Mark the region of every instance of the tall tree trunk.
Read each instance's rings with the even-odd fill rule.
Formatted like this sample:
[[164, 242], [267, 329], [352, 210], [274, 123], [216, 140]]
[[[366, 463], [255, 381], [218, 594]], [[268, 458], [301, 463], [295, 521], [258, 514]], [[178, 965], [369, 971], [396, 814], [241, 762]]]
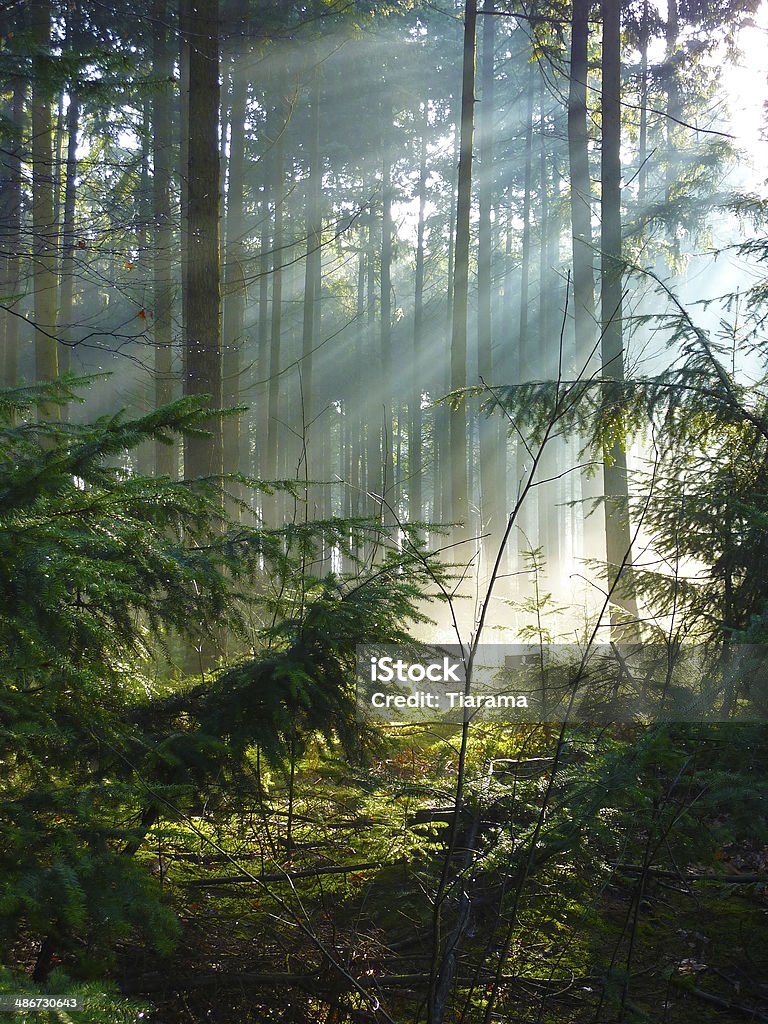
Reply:
[[581, 369], [586, 363], [595, 343], [595, 311], [592, 230], [591, 187], [588, 151], [587, 70], [587, 55], [589, 28], [588, 21], [591, 0], [573, 0], [571, 35], [571, 63], [568, 102], [568, 137], [571, 201], [570, 205], [573, 246], [573, 279], [575, 332], [577, 369]]
[[681, 104], [680, 87], [678, 78], [677, 59], [679, 27], [678, 0], [667, 0], [667, 19], [665, 29], [666, 52], [665, 57], [665, 80], [667, 96], [667, 158], [666, 181], [666, 202], [670, 202], [672, 191], [677, 179], [678, 167], [678, 152], [677, 139], [679, 132], [678, 122], [681, 116]]
[[10, 140], [0, 154], [0, 253], [2, 278], [0, 282], [0, 290], [3, 302], [11, 307], [0, 316], [0, 350], [2, 354], [2, 378], [5, 386], [14, 386], [18, 379], [18, 358], [19, 318], [14, 312], [15, 300], [19, 287], [20, 270], [19, 261], [21, 238], [21, 215], [22, 193], [21, 164], [26, 84], [22, 78], [14, 78], [9, 115], [12, 133]]
[[[601, 354], [604, 383], [603, 401], [609, 406], [616, 406], [621, 400], [616, 383], [624, 380], [622, 313], [623, 268], [622, 259], [621, 185], [621, 101], [620, 0], [601, 0], [603, 24], [602, 57], [601, 242], [601, 321], [602, 331]], [[609, 585], [617, 580], [622, 563], [631, 567], [631, 538], [629, 520], [626, 453], [618, 439], [604, 454], [604, 476], [607, 560]], [[629, 595], [620, 603], [636, 619], [636, 604], [627, 586], [621, 586]]]
[[[55, 337], [57, 288], [56, 261], [57, 232], [53, 217], [54, 198], [53, 133], [50, 99], [45, 83], [47, 79], [47, 55], [50, 47], [51, 13], [49, 0], [32, 0], [30, 8], [30, 25], [33, 37], [39, 51], [33, 59], [31, 120], [32, 134], [32, 213], [34, 267], [33, 273], [35, 335], [35, 372], [38, 380], [52, 380], [58, 376], [58, 355]], [[52, 409], [52, 414], [58, 418], [58, 410]]]
[[413, 378], [410, 391], [408, 482], [409, 504], [408, 516], [411, 521], [421, 521], [423, 513], [422, 409], [422, 354], [424, 335], [425, 229], [426, 225], [428, 105], [425, 101], [422, 105], [421, 131], [419, 157], [417, 243], [416, 250], [414, 289], [414, 311], [412, 365]]
[[640, 66], [639, 99], [640, 110], [638, 152], [639, 167], [638, 172], [638, 203], [642, 217], [642, 208], [646, 200], [647, 182], [647, 134], [648, 112], [647, 108], [648, 100], [648, 58], [649, 32], [649, 0], [644, 0], [640, 30], [639, 45], [641, 61]]
[[[367, 369], [370, 380], [381, 381], [380, 364], [380, 352], [377, 352], [376, 323], [377, 300], [375, 271], [376, 265], [376, 222], [375, 211], [372, 204], [368, 217], [368, 236], [366, 298], [366, 315], [365, 344], [367, 352]], [[373, 497], [373, 511], [369, 514], [379, 514], [381, 510], [379, 502], [383, 493], [381, 408], [373, 406], [367, 419], [366, 469], [367, 493]]]
[[287, 103], [284, 98], [280, 104], [275, 124], [277, 135], [273, 143], [272, 156], [272, 193], [274, 210], [271, 312], [269, 358], [268, 411], [266, 468], [267, 479], [278, 479], [278, 444], [282, 315], [283, 266], [285, 259], [283, 221], [285, 194], [285, 151], [284, 136], [288, 112]]
[[[588, 378], [597, 371], [595, 311], [594, 255], [592, 233], [592, 201], [588, 146], [589, 140], [587, 98], [589, 15], [592, 0], [573, 0], [571, 34], [571, 63], [568, 102], [568, 135], [573, 281], [573, 308], [575, 355], [575, 370]], [[599, 559], [604, 555], [604, 530], [596, 514], [589, 515], [600, 496], [600, 485], [595, 477], [590, 477], [583, 473], [580, 479], [582, 503], [581, 519], [583, 554], [586, 558]]]
[[[521, 258], [520, 302], [518, 336], [518, 382], [527, 383], [534, 379], [538, 369], [533, 358], [534, 350], [529, 314], [530, 292], [530, 275], [532, 251], [532, 233], [531, 216], [533, 181], [533, 131], [534, 89], [536, 66], [532, 60], [528, 65], [525, 134], [525, 148], [522, 249]], [[537, 546], [535, 505], [538, 499], [537, 490], [530, 490], [518, 517], [518, 544], [521, 555]], [[531, 456], [521, 437], [517, 437], [517, 487], [526, 480], [531, 470]], [[522, 575], [517, 578], [520, 586], [525, 586], [526, 576]], [[524, 438], [526, 429], [524, 423], [520, 428]]]
[[[433, 408], [433, 435], [434, 455], [433, 478], [433, 519], [441, 523], [446, 523], [451, 520], [450, 412], [444, 403]], [[450, 182], [450, 199], [447, 253], [446, 294], [445, 312], [446, 318], [446, 338], [450, 338], [453, 310], [456, 222], [457, 213], [455, 200], [460, 140], [460, 133], [457, 127], [454, 132]], [[450, 389], [451, 356], [447, 343], [438, 360], [433, 388], [433, 395], [444, 396]]]
[[[172, 358], [172, 314], [173, 300], [171, 263], [173, 243], [171, 196], [173, 165], [171, 80], [172, 76], [172, 55], [166, 25], [168, 15], [167, 0], [153, 0], [153, 61], [155, 73], [160, 80], [152, 99], [153, 153], [153, 172], [152, 191], [154, 236], [153, 259], [154, 349], [155, 406], [159, 407], [172, 401], [174, 384]], [[178, 458], [175, 444], [167, 445], [155, 442], [155, 475], [175, 477], [178, 473]]]
[[[231, 61], [232, 89], [230, 119], [230, 152], [226, 212], [225, 280], [222, 325], [223, 370], [223, 402], [225, 409], [237, 406], [240, 400], [241, 354], [244, 344], [244, 319], [246, 296], [244, 268], [245, 249], [244, 238], [246, 230], [244, 212], [245, 166], [245, 129], [249, 73], [249, 63], [240, 56]], [[223, 465], [225, 474], [239, 473], [244, 470], [241, 432], [242, 422], [240, 417], [229, 416], [223, 423]], [[236, 497], [240, 497], [240, 488], [229, 482], [226, 489]], [[234, 516], [239, 515], [239, 506], [234, 502], [229, 504], [229, 513]]]
[[[262, 158], [259, 167], [263, 174], [260, 210], [261, 221], [259, 266], [259, 296], [257, 338], [257, 377], [263, 388], [256, 396], [254, 443], [255, 453], [255, 475], [266, 476], [266, 442], [268, 434], [268, 402], [271, 316], [269, 304], [271, 224], [270, 207], [270, 173], [267, 159]], [[261, 500], [257, 495], [257, 501]]]
[[[492, 259], [493, 157], [494, 105], [495, 9], [493, 0], [486, 0], [482, 34], [483, 48], [481, 75], [481, 99], [478, 122], [480, 170], [478, 185], [478, 274], [477, 297], [478, 304], [477, 325], [478, 370], [482, 382], [489, 387], [497, 384], [494, 372], [492, 316]], [[503, 441], [503, 424], [500, 416], [495, 412], [490, 418], [481, 418], [479, 422], [481, 517], [481, 534], [491, 533], [484, 545], [494, 559], [494, 550], [503, 531], [503, 507], [499, 503], [499, 477], [498, 450]]]
[[365, 362], [363, 343], [365, 300], [366, 262], [365, 237], [363, 229], [358, 234], [359, 243], [356, 298], [356, 325], [352, 369], [352, 385], [347, 415], [350, 422], [350, 445], [352, 452], [352, 463], [350, 477], [351, 515], [357, 517], [364, 513], [365, 504], [363, 497], [366, 488], [365, 471], [365, 426], [361, 401]]
[[59, 362], [61, 373], [69, 370], [71, 362], [71, 346], [74, 341], [73, 326], [74, 312], [75, 256], [76, 248], [75, 225], [77, 154], [80, 110], [79, 97], [74, 89], [70, 91], [66, 122], [67, 136], [67, 154], [65, 168], [65, 183], [63, 217], [61, 236], [62, 248], [61, 283], [59, 313]]
[[[220, 168], [218, 143], [219, 88], [218, 33], [218, 0], [188, 0], [188, 15], [183, 26], [189, 40], [188, 147], [188, 214], [183, 286], [185, 345], [184, 390], [185, 395], [210, 394], [212, 408], [220, 408], [222, 401], [222, 379], [220, 329]], [[221, 419], [213, 418], [207, 424], [213, 435], [211, 439], [188, 437], [184, 439], [185, 479], [221, 474], [223, 468]]]
[[[301, 380], [302, 388], [303, 418], [306, 425], [304, 440], [306, 456], [306, 472], [309, 480], [328, 479], [329, 474], [322, 469], [319, 457], [320, 432], [327, 428], [327, 423], [314, 424], [316, 404], [313, 350], [316, 344], [320, 316], [321, 272], [322, 211], [321, 207], [322, 161], [320, 146], [320, 72], [317, 66], [313, 72], [310, 102], [310, 122], [308, 146], [309, 175], [306, 202], [306, 250], [303, 306]], [[323, 518], [324, 493], [322, 489], [316, 499]]]
[[[398, 501], [398, 483], [395, 479], [393, 452], [394, 442], [394, 427], [395, 389], [392, 372], [392, 287], [391, 274], [393, 241], [391, 159], [391, 137], [387, 130], [383, 139], [384, 153], [382, 172], [382, 222], [380, 285], [380, 317], [381, 331], [380, 336], [382, 393], [384, 397], [383, 420], [383, 487], [384, 505], [382, 509], [383, 520], [390, 525], [394, 524]], [[386, 122], [388, 127], [392, 118], [391, 109], [385, 104]]]
[[[456, 228], [450, 369], [452, 390], [463, 388], [466, 384], [471, 195], [474, 122], [475, 55], [477, 0], [466, 0], [463, 48], [461, 109]], [[450, 413], [451, 503], [451, 518], [460, 525], [455, 531], [455, 540], [460, 541], [469, 535], [467, 416], [466, 404], [462, 402]], [[462, 557], [467, 553], [460, 551], [456, 555]]]
[[[553, 224], [552, 205], [550, 192], [549, 153], [546, 110], [546, 83], [542, 74], [539, 78], [539, 102], [540, 108], [539, 131], [539, 197], [540, 219], [539, 274], [539, 372], [542, 380], [556, 380], [559, 366], [559, 338], [554, 313], [558, 296], [556, 279], [552, 271], [550, 237], [557, 230]], [[538, 505], [538, 543], [544, 550], [544, 554], [551, 576], [560, 562], [560, 549], [564, 526], [561, 502], [561, 482], [558, 478], [559, 459], [562, 449], [558, 438], [551, 438], [541, 458], [539, 472], [542, 482], [537, 489]]]

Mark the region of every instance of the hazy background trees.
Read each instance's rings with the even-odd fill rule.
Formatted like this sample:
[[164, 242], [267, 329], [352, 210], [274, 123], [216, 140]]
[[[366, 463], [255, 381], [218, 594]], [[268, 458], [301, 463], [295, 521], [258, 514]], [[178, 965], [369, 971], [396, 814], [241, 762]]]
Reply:
[[[674, 287], [687, 292], [686, 267], [726, 191], [731, 154], [716, 67], [754, 2], [711, 6], [544, 5], [531, 12], [502, 4], [456, 4], [383, 3], [352, 10], [342, 4], [144, 3], [140, 23], [116, 8], [34, 2], [8, 11], [3, 53], [4, 380], [54, 377], [59, 369], [113, 374], [91, 393], [96, 409], [124, 405], [142, 412], [179, 394], [210, 394], [213, 406], [247, 406], [247, 412], [213, 425], [214, 441], [186, 439], [184, 453], [162, 445], [135, 455], [136, 468], [189, 477], [220, 471], [303, 481], [306, 516], [371, 515], [388, 521], [463, 522], [455, 557], [465, 563], [494, 550], [533, 458], [524, 401], [511, 419], [500, 412], [493, 388], [584, 377], [601, 389], [606, 406], [619, 401], [621, 379], [658, 370], [665, 310], [644, 305], [649, 283], [627, 266], [649, 267]], [[507, 563], [511, 591], [526, 587], [516, 550], [541, 548], [557, 591], [574, 600], [588, 559], [630, 566], [632, 466], [645, 455], [620, 429], [581, 455], [589, 433], [552, 437], [514, 532]], [[473, 401], [436, 404], [448, 392], [469, 385], [480, 389]], [[282, 500], [268, 510], [274, 526], [295, 512]], [[326, 567], [342, 567], [344, 551], [331, 546]]]

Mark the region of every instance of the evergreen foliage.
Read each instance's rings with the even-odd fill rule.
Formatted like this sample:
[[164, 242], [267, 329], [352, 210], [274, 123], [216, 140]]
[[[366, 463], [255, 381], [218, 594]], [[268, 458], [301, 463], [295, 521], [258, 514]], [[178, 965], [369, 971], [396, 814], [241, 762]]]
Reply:
[[[132, 475], [124, 467], [125, 453], [151, 438], [167, 442], [176, 433], [206, 434], [199, 424], [210, 415], [202, 399], [184, 399], [135, 421], [117, 414], [86, 425], [61, 424], [32, 417], [35, 410], [73, 399], [82, 380], [5, 390], [0, 396], [0, 641], [3, 653], [3, 681], [0, 693], [1, 827], [0, 863], [0, 940], [3, 958], [29, 957], [40, 942], [35, 977], [43, 981], [56, 959], [73, 978], [100, 978], [113, 962], [116, 945], [140, 933], [158, 950], [170, 951], [178, 934], [175, 914], [137, 852], [154, 824], [181, 806], [197, 806], [202, 794], [224, 770], [232, 780], [247, 752], [260, 747], [277, 767], [315, 729], [352, 747], [357, 740], [353, 687], [355, 643], [405, 641], [405, 621], [424, 619], [416, 604], [421, 592], [441, 572], [415, 546], [408, 557], [393, 552], [367, 574], [347, 582], [331, 575], [320, 581], [300, 572], [313, 543], [310, 523], [299, 530], [299, 559], [289, 555], [296, 536], [226, 525], [214, 482], [187, 483]], [[172, 696], [154, 679], [153, 659], [182, 637], [196, 644], [202, 634], [245, 636], [245, 618], [237, 587], [270, 555], [282, 598], [267, 602], [272, 619], [253, 655], [207, 683]], [[329, 524], [319, 524], [314, 541], [328, 536]]]

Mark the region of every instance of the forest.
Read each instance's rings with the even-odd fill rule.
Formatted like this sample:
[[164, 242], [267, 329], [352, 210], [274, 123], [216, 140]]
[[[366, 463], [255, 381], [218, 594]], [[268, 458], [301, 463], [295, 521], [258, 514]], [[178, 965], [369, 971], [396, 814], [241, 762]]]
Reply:
[[20, 1020], [104, 1024], [723, 1024], [768, 1021], [768, 139], [767, 5], [751, 0], [0, 0], [0, 1011]]

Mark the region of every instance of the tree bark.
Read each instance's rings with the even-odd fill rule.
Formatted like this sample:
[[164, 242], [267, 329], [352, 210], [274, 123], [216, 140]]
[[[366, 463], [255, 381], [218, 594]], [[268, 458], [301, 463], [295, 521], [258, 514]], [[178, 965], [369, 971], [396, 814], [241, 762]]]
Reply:
[[[392, 372], [392, 284], [391, 277], [393, 242], [391, 159], [390, 147], [392, 143], [389, 131], [385, 131], [383, 140], [384, 156], [382, 168], [382, 221], [380, 287], [380, 325], [381, 381], [384, 395], [382, 448], [383, 452], [383, 490], [384, 504], [382, 508], [383, 521], [390, 525], [394, 524], [398, 501], [398, 483], [395, 479], [395, 465], [393, 457], [394, 435], [394, 418], [393, 413], [395, 390]], [[387, 128], [391, 124], [392, 112], [386, 103], [384, 109]]]
[[[603, 400], [608, 406], [617, 406], [621, 399], [616, 383], [624, 380], [622, 305], [623, 276], [621, 202], [621, 101], [620, 0], [601, 0], [603, 23], [602, 60], [601, 243], [601, 322], [602, 330], [601, 353], [604, 383]], [[618, 439], [604, 454], [604, 478], [608, 582], [610, 587], [622, 574], [621, 590], [627, 593], [623, 600], [617, 591], [616, 600], [636, 619], [638, 610], [620, 566], [631, 567], [631, 538], [629, 518], [626, 452]]]
[[[329, 475], [321, 466], [319, 455], [320, 433], [327, 428], [327, 423], [313, 424], [317, 413], [316, 404], [314, 364], [314, 352], [318, 331], [320, 313], [322, 217], [321, 197], [322, 177], [322, 158], [320, 146], [320, 72], [317, 66], [313, 72], [310, 100], [310, 120], [308, 146], [308, 169], [309, 175], [306, 202], [306, 247], [303, 307], [301, 378], [304, 428], [305, 470], [309, 480], [327, 479]], [[324, 515], [324, 495], [322, 487], [314, 500], [322, 518]], [[311, 501], [308, 493], [305, 500]]]
[[[450, 370], [452, 391], [466, 386], [467, 336], [472, 166], [474, 123], [475, 56], [477, 0], [466, 0], [463, 47], [462, 84], [455, 255], [453, 282], [452, 325]], [[451, 519], [458, 524], [453, 534], [457, 543], [467, 538], [469, 530], [467, 417], [466, 404], [462, 401], [450, 414]]]
[[423, 506], [422, 414], [421, 410], [422, 392], [422, 352], [424, 337], [425, 220], [427, 192], [427, 161], [428, 103], [423, 103], [420, 128], [418, 198], [418, 214], [414, 288], [414, 309], [412, 367], [413, 378], [410, 391], [408, 482], [409, 504], [409, 519], [414, 522], [422, 520]]
[[[246, 230], [244, 211], [245, 173], [245, 139], [249, 69], [248, 63], [242, 55], [232, 60], [231, 71], [232, 86], [230, 124], [230, 152], [226, 212], [226, 253], [222, 332], [223, 364], [223, 403], [225, 408], [236, 407], [240, 401], [241, 354], [245, 343], [244, 326], [246, 291], [244, 269], [245, 247], [244, 238]], [[223, 467], [226, 474], [239, 473], [244, 469], [240, 417], [230, 416], [223, 423]], [[232, 516], [239, 517], [239, 505], [235, 502], [229, 502], [228, 510]], [[236, 497], [240, 497], [240, 490], [235, 484], [227, 483], [227, 490]]]
[[587, 55], [589, 30], [588, 17], [591, 4], [590, 0], [573, 0], [571, 35], [571, 64], [568, 101], [568, 138], [571, 199], [570, 205], [573, 247], [573, 278], [576, 360], [579, 371], [586, 363], [594, 346], [595, 324], [595, 311], [592, 230], [591, 187], [588, 151], [587, 94]]
[[283, 210], [285, 198], [285, 153], [284, 136], [288, 113], [287, 104], [284, 98], [279, 107], [279, 114], [275, 125], [277, 136], [273, 142], [272, 157], [273, 161], [272, 192], [274, 211], [271, 311], [269, 357], [268, 411], [266, 467], [267, 479], [278, 479], [278, 438], [279, 414], [283, 273], [284, 251]]
[[[497, 383], [494, 374], [492, 307], [492, 250], [493, 166], [495, 26], [496, 22], [494, 0], [486, 0], [482, 34], [483, 50], [481, 74], [481, 99], [478, 122], [480, 170], [478, 182], [478, 273], [477, 296], [478, 307], [477, 324], [478, 371], [482, 382], [489, 387]], [[493, 551], [503, 530], [503, 506], [499, 502], [499, 490], [502, 482], [499, 477], [498, 450], [503, 441], [503, 424], [498, 414], [494, 413], [490, 418], [480, 417], [479, 426], [481, 518], [481, 533], [492, 535], [484, 543], [488, 550]]]
[[[212, 409], [222, 405], [222, 381], [220, 323], [220, 168], [218, 143], [219, 89], [218, 26], [218, 0], [190, 0], [184, 26], [189, 44], [189, 83], [188, 106], [189, 130], [187, 170], [188, 188], [187, 231], [183, 287], [185, 346], [184, 395], [210, 395]], [[185, 437], [184, 442], [185, 478], [189, 480], [203, 476], [220, 475], [223, 469], [222, 427], [220, 418], [212, 418], [208, 423], [211, 439]]]
[[[167, 0], [154, 0], [153, 9], [154, 34], [153, 39], [153, 60], [155, 73], [161, 80], [152, 98], [153, 154], [153, 174], [152, 189], [154, 238], [153, 261], [154, 347], [155, 406], [159, 407], [173, 400], [174, 379], [172, 360], [173, 353], [172, 324], [173, 293], [171, 264], [173, 244], [173, 229], [170, 197], [171, 193], [173, 166], [171, 82], [172, 76], [172, 56], [166, 25], [168, 15]], [[178, 472], [178, 457], [175, 443], [169, 445], [155, 442], [155, 472], [157, 476], [175, 477]]]
[[21, 240], [21, 220], [22, 190], [21, 167], [23, 129], [25, 113], [26, 84], [22, 78], [15, 78], [9, 114], [13, 133], [7, 146], [0, 154], [0, 249], [2, 255], [0, 288], [2, 292], [3, 302], [9, 305], [9, 311], [3, 311], [0, 321], [0, 340], [3, 354], [2, 375], [5, 386], [14, 387], [18, 379], [19, 317], [13, 312], [19, 287], [20, 274], [19, 259]]
[[[57, 287], [56, 260], [57, 234], [54, 219], [54, 191], [53, 130], [50, 99], [45, 85], [47, 54], [50, 48], [51, 12], [49, 0], [33, 0], [30, 6], [30, 25], [34, 40], [39, 49], [33, 60], [31, 120], [32, 134], [32, 178], [33, 276], [35, 332], [35, 372], [38, 380], [52, 380], [58, 376], [58, 356], [55, 338]], [[58, 409], [54, 407], [49, 413], [58, 419]]]

